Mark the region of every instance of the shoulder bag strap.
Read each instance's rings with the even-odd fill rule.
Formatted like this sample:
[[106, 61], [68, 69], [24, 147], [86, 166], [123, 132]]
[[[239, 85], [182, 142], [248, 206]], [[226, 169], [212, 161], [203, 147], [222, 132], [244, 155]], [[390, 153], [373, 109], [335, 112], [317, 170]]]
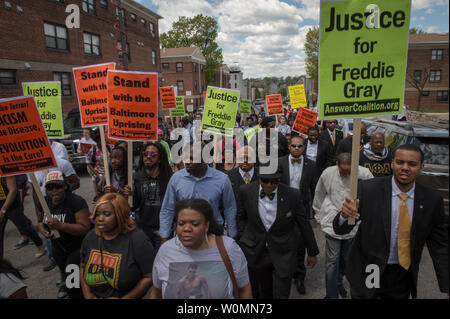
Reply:
[[232, 266], [232, 265], [224, 245], [222, 236], [216, 236], [216, 244], [222, 259], [224, 263], [233, 285], [233, 294], [235, 298], [235, 299], [239, 299], [239, 293], [236, 280]]

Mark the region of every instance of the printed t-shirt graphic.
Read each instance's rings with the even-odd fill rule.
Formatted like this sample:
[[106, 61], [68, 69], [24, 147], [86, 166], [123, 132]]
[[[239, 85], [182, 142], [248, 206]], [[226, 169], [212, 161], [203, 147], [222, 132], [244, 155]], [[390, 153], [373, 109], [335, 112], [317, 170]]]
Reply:
[[[122, 256], [120, 253], [114, 254], [104, 251], [102, 253], [96, 249], [92, 249], [86, 266], [85, 278], [86, 282], [89, 286], [97, 286], [107, 284], [111, 285], [114, 289], [118, 289], [118, 276], [120, 268], [120, 264]], [[103, 272], [102, 269], [102, 260], [103, 262]], [[103, 260], [100, 258], [103, 254]]]

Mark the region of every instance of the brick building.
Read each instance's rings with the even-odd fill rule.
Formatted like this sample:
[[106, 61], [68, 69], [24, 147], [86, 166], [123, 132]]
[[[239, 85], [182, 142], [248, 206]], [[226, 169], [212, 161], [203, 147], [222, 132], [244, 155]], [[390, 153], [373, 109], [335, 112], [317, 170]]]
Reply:
[[182, 47], [180, 48], [165, 48], [161, 49], [162, 78], [160, 82], [161, 86], [176, 86], [177, 88], [178, 96], [185, 96], [185, 105], [186, 109], [192, 105], [194, 112], [197, 108], [197, 107], [204, 104], [203, 97], [203, 92], [206, 91], [206, 67], [206, 61], [199, 47]]
[[[116, 8], [109, 0], [9, 0], [0, 2], [0, 31], [2, 42], [0, 49], [0, 98], [23, 95], [21, 83], [32, 81], [49, 81], [58, 80], [62, 82], [62, 101], [64, 114], [78, 106], [72, 72], [72, 67], [109, 62], [116, 62], [116, 66], [119, 70], [120, 54], [115, 47], [119, 44], [120, 34], [113, 28], [119, 16]], [[129, 71], [160, 72], [159, 41], [158, 21], [162, 17], [132, 0], [121, 0], [124, 11], [125, 30], [127, 38], [129, 57]], [[64, 11], [69, 4], [78, 5], [80, 16], [80, 28], [67, 28], [65, 19], [69, 14]]]
[[416, 110], [418, 103], [418, 90], [409, 82], [415, 80], [419, 83], [423, 81], [425, 83], [422, 94], [420, 105], [421, 110], [448, 110], [449, 74], [449, 33], [444, 34], [410, 34], [409, 41], [407, 68], [407, 72], [405, 84], [405, 100], [404, 104], [411, 110]]
[[230, 71], [229, 67], [225, 64], [222, 64], [222, 66], [216, 70], [213, 77], [213, 81], [211, 84], [211, 86], [219, 87], [224, 88], [231, 88], [230, 77]]

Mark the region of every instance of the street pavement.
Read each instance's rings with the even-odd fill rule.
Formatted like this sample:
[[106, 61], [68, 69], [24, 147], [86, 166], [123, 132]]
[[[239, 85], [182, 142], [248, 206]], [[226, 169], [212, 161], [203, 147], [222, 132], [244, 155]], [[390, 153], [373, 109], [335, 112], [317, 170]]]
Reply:
[[[49, 272], [45, 272], [41, 269], [46, 265], [48, 258], [45, 256], [35, 260], [34, 255], [36, 248], [33, 244], [15, 251], [13, 247], [21, 238], [13, 223], [9, 221], [6, 227], [4, 246], [4, 257], [11, 261], [14, 266], [21, 269], [26, 277], [25, 282], [28, 286], [27, 291], [29, 298], [38, 299], [55, 299], [58, 293], [58, 289], [55, 284], [60, 278], [60, 274], [57, 267]], [[323, 299], [325, 296], [325, 235], [314, 222], [313, 226], [316, 238], [320, 251], [317, 264], [314, 269], [308, 270], [305, 282], [306, 288], [306, 295], [299, 295], [293, 284], [291, 291], [291, 299]], [[446, 294], [440, 293], [432, 263], [427, 249], [425, 246], [423, 253], [419, 274], [418, 291], [418, 299], [442, 299], [446, 298]], [[85, 173], [80, 173], [81, 187], [75, 192], [87, 200], [89, 206], [92, 210], [93, 189], [90, 177]], [[36, 224], [36, 217], [34, 207], [31, 200], [31, 196], [27, 195], [25, 202], [25, 214]], [[344, 284], [348, 291], [349, 284], [345, 280]]]

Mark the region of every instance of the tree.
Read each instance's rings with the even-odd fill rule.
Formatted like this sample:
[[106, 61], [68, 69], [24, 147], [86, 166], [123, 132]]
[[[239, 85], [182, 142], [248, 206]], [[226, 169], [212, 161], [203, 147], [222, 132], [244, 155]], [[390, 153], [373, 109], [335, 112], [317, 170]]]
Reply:
[[222, 50], [215, 41], [218, 35], [218, 25], [215, 19], [211, 17], [199, 14], [192, 18], [181, 16], [177, 21], [172, 24], [172, 29], [167, 32], [160, 35], [160, 41], [162, 48], [168, 48], [187, 47], [194, 46], [199, 47], [206, 61], [206, 85], [212, 82], [215, 71], [222, 65], [223, 61]]
[[305, 61], [306, 71], [309, 77], [313, 80], [318, 80], [318, 68], [319, 46], [319, 27], [317, 26], [309, 30], [306, 35], [306, 40], [304, 45], [306, 57]]
[[422, 97], [425, 90], [424, 89], [430, 75], [430, 67], [424, 66], [422, 70], [416, 70], [415, 70], [408, 74], [406, 79], [408, 83], [418, 91], [418, 98], [417, 111], [420, 111], [421, 101], [421, 97]]
[[409, 31], [410, 34], [425, 34], [425, 30], [424, 32], [421, 28], [417, 28], [413, 27], [414, 28], [410, 28]]
[[261, 95], [259, 89], [255, 86], [253, 84], [252, 88], [255, 88], [255, 99], [257, 99], [261, 98]]

